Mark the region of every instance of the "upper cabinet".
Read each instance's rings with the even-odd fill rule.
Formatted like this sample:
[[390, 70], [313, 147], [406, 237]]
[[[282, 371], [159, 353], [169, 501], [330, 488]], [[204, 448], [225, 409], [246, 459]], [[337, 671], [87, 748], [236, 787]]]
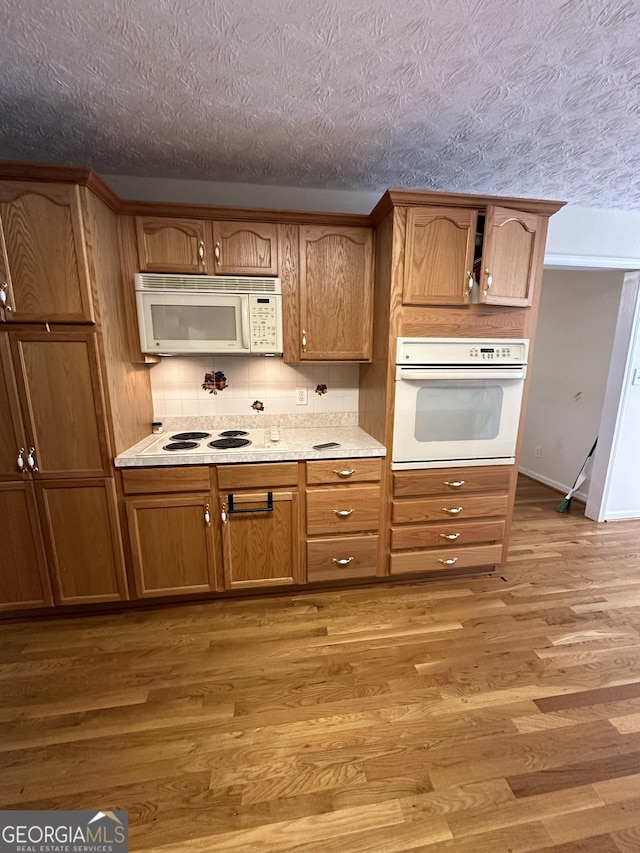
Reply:
[[157, 216], [137, 216], [136, 227], [140, 270], [146, 272], [186, 274], [255, 275], [274, 276], [278, 275], [277, 224], [233, 221], [215, 221]]
[[371, 361], [372, 352], [373, 302], [373, 232], [367, 228], [316, 226], [300, 226], [300, 271], [299, 360], [329, 360]]
[[408, 208], [403, 289], [403, 304], [460, 306], [476, 302], [507, 306], [526, 307], [532, 304], [534, 286], [539, 276], [543, 259], [547, 216], [489, 205], [485, 211], [460, 207], [425, 206]]
[[89, 323], [94, 321], [83, 221], [81, 216], [80, 191], [77, 185], [15, 181], [0, 181], [0, 319], [7, 322]]
[[140, 272], [154, 272], [194, 274], [213, 273], [213, 258], [211, 248], [208, 244], [206, 223], [202, 220], [146, 216], [136, 217], [136, 226]]
[[532, 305], [533, 289], [543, 263], [546, 232], [546, 217], [501, 207], [489, 206], [486, 213], [481, 270], [479, 280], [479, 301], [488, 304], [526, 307]]
[[229, 221], [212, 221], [213, 249], [215, 263], [215, 273], [229, 275], [251, 275], [278, 276], [277, 225], [273, 223], [268, 223]]
[[426, 206], [408, 209], [403, 292], [403, 304], [416, 305], [461, 305], [470, 303], [473, 284], [473, 270], [477, 215], [477, 211], [468, 209]]

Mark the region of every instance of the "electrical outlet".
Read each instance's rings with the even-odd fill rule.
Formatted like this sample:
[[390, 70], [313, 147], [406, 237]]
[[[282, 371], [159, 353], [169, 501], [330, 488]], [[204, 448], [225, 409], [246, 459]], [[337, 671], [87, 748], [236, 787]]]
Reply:
[[305, 387], [297, 387], [296, 390], [296, 405], [308, 405], [308, 389]]
[[536, 458], [541, 458], [542, 454], [542, 447], [540, 446], [536, 446], [534, 452], [535, 459]]

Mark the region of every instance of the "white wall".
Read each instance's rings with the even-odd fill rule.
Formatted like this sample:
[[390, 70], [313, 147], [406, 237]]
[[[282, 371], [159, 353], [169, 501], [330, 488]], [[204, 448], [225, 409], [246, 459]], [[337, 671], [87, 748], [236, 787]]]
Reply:
[[[623, 281], [623, 272], [545, 270], [542, 285], [541, 300], [531, 376], [520, 469], [525, 473], [566, 493], [573, 483], [597, 435], [602, 411]], [[541, 446], [542, 456], [536, 458], [534, 449]]]

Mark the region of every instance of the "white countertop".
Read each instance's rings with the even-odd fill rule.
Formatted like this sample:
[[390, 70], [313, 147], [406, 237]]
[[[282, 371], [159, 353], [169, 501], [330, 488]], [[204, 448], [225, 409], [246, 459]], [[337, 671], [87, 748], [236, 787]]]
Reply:
[[[117, 456], [114, 461], [117, 468], [195, 465], [328, 459], [374, 457], [386, 456], [386, 450], [384, 446], [359, 427], [325, 426], [316, 428], [290, 428], [280, 429], [280, 441], [277, 446], [264, 449], [210, 450], [203, 442], [203, 453], [192, 452], [188, 454], [166, 452], [162, 455], [138, 455], [159, 439], [159, 435], [152, 434]], [[313, 450], [313, 445], [327, 442], [338, 442], [340, 446], [321, 451]], [[166, 437], [168, 443], [171, 434], [167, 432]], [[212, 430], [212, 434], [217, 434], [220, 430]]]

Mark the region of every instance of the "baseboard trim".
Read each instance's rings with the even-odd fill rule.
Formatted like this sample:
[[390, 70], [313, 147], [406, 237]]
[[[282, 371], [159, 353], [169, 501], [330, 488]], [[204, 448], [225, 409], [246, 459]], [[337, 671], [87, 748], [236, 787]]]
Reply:
[[[553, 480], [529, 469], [520, 467], [519, 472], [530, 478], [546, 485], [563, 495], [567, 494], [571, 487]], [[578, 490], [573, 497], [577, 500], [587, 503], [588, 492]]]

